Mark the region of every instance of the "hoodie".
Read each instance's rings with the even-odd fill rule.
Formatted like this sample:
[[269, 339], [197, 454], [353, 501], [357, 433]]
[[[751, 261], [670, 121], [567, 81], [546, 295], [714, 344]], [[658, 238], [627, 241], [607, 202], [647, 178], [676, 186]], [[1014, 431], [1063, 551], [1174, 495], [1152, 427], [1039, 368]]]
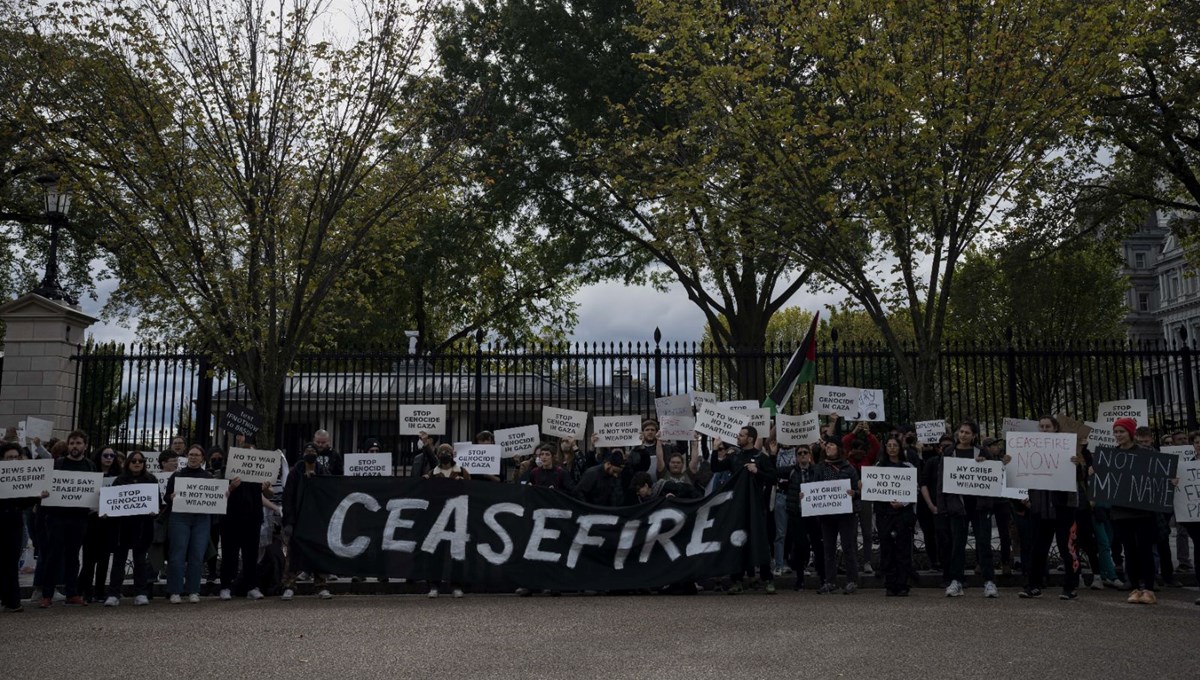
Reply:
[[859, 469], [844, 457], [834, 460], [825, 460], [815, 466], [816, 470], [814, 481], [833, 481], [843, 479], [850, 480], [852, 489], [856, 492], [853, 498], [853, 505], [856, 513], [858, 510], [860, 501], [858, 492], [861, 487]]

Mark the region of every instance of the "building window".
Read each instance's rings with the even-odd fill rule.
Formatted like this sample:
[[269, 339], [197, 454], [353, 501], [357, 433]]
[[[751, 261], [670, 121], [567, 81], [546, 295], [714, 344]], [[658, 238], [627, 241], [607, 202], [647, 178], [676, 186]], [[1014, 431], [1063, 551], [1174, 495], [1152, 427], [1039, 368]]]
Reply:
[[1140, 269], [1144, 269], [1146, 266], [1146, 252], [1136, 252], [1134, 255], [1134, 260], [1135, 268]]
[[1150, 295], [1147, 293], [1138, 293], [1138, 311], [1143, 312], [1150, 312]]
[[1169, 275], [1169, 299], [1173, 301], [1179, 298], [1180, 294], [1180, 282], [1179, 273], [1176, 271], [1172, 271]]

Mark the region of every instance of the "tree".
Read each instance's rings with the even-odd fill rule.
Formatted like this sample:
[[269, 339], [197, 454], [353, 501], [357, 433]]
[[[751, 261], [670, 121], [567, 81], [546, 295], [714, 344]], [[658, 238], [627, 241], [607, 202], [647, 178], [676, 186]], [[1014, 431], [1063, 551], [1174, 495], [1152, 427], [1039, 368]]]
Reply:
[[296, 356], [323, 320], [332, 288], [375, 228], [412, 210], [449, 142], [429, 133], [427, 112], [420, 97], [420, 50], [429, 20], [429, 6], [394, 0], [364, 0], [347, 34], [324, 41], [327, 4], [318, 0], [284, 0], [276, 12], [261, 0], [132, 0], [122, 3], [88, 0], [49, 9], [41, 68], [51, 76], [41, 93], [39, 142], [63, 159], [63, 168], [88, 203], [110, 224], [100, 241], [118, 261], [122, 284], [116, 303], [140, 317], [143, 332], [179, 338], [235, 371], [271, 434], [280, 387]]
[[[1076, 158], [1091, 158], [1094, 150], [1079, 142], [1088, 107], [1116, 65], [1115, 48], [1125, 26], [1119, 2], [1074, 3], [1067, 0], [885, 3], [855, 0], [815, 4], [774, 0], [746, 3], [711, 0], [642, 0], [638, 5], [645, 22], [637, 30], [650, 46], [641, 56], [648, 69], [663, 74], [664, 97], [707, 112], [703, 122], [711, 144], [737, 154], [755, 169], [755, 198], [773, 209], [759, 211], [779, 235], [769, 252], [786, 251], [841, 289], [876, 322], [914, 396], [919, 415], [934, 415], [933, 382], [958, 264], [971, 245], [987, 235], [1010, 233], [1016, 221], [1071, 175]], [[912, 331], [916, 358], [908, 362], [897, 320]]]
[[[480, 169], [498, 206], [543, 232], [572, 234], [578, 267], [597, 278], [677, 280], [706, 317], [721, 347], [748, 350], [724, 356], [725, 368], [744, 397], [762, 394], [766, 390], [765, 364], [754, 354], [764, 348], [769, 320], [809, 279], [790, 253], [770, 249], [774, 234], [757, 226], [764, 220], [753, 189], [756, 167], [733, 154], [713, 153], [708, 136], [693, 134], [686, 102], [668, 100], [662, 87], [670, 77], [640, 68], [633, 56], [647, 49], [647, 39], [629, 30], [640, 21], [631, 0], [561, 0], [555, 3], [527, 0], [484, 0], [448, 10], [439, 29], [438, 53], [445, 77], [464, 103], [482, 102], [475, 117], [467, 117]], [[659, 169], [665, 164], [686, 175], [668, 183]]]

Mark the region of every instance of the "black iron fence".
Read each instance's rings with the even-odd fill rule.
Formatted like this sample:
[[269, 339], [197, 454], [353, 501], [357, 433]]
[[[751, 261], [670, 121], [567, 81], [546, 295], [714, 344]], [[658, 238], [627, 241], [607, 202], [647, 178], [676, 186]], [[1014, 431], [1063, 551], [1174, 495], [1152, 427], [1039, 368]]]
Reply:
[[[451, 437], [460, 442], [476, 431], [540, 423], [543, 404], [604, 415], [653, 414], [655, 397], [703, 390], [723, 399], [762, 399], [795, 347], [771, 347], [763, 351], [723, 351], [700, 343], [660, 342], [658, 331], [651, 342], [513, 346], [469, 342], [435, 355], [413, 356], [400, 349], [328, 352], [300, 355], [283, 387], [275, 422], [274, 441], [292, 453], [319, 428], [329, 430], [339, 451], [358, 451], [367, 438], [378, 438], [385, 447], [402, 453], [413, 448], [413, 439], [398, 435], [398, 411], [400, 404], [446, 404]], [[919, 409], [901, 366], [916, 364], [916, 351], [906, 351], [900, 359], [884, 346], [836, 342], [817, 351], [816, 383], [884, 389], [887, 423], [900, 424], [931, 418], [978, 420], [985, 432], [998, 434], [1004, 417], [1033, 417], [1045, 413], [1067, 413], [1081, 420], [1093, 420], [1100, 401], [1137, 398], [1148, 400], [1152, 426], [1161, 431], [1196, 427], [1196, 369], [1192, 348], [1182, 344], [1083, 343], [1074, 345], [1013, 341], [1001, 347], [951, 343], [939, 351], [933, 372], [931, 401]], [[165, 448], [174, 434], [203, 443], [229, 444], [229, 435], [220, 428], [221, 417], [231, 403], [251, 406], [237, 376], [203, 356], [154, 346], [82, 346], [77, 356], [74, 419], [95, 441], [149, 449]], [[811, 410], [811, 387], [800, 386], [782, 411], [801, 414]]]

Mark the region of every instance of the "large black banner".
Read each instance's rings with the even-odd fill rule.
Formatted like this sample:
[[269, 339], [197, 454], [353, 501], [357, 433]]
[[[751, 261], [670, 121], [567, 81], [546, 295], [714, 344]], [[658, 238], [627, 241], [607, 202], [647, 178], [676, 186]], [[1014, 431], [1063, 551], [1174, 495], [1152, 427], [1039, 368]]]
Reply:
[[714, 495], [698, 500], [657, 499], [634, 507], [610, 508], [594, 506], [550, 489], [496, 483], [386, 478], [317, 477], [304, 479], [292, 547], [305, 569], [341, 575], [451, 581], [480, 586], [562, 590], [619, 590], [655, 587], [736, 573], [768, 561], [762, 497], [750, 473], [740, 473]]
[[1093, 455], [1093, 474], [1090, 487], [1092, 500], [1099, 505], [1139, 509], [1165, 513], [1174, 512], [1173, 495], [1174, 488], [1170, 480], [1176, 476], [1178, 456], [1141, 448], [1125, 450], [1115, 447], [1098, 447]]

